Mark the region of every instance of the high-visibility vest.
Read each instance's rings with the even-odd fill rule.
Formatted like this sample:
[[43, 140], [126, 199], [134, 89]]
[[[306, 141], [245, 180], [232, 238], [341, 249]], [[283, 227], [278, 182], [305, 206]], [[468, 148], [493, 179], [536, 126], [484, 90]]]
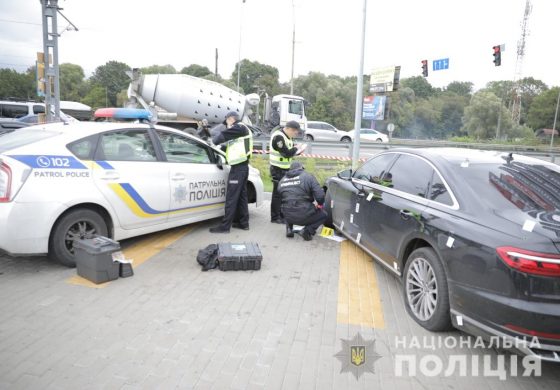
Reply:
[[285, 135], [283, 131], [277, 130], [272, 134], [269, 147], [270, 153], [270, 164], [279, 168], [284, 169], [289, 169], [293, 158], [291, 157], [285, 157], [280, 154], [280, 152], [273, 148], [273, 140], [277, 135], [281, 135], [283, 137], [285, 145], [289, 149], [293, 148], [293, 140]]
[[236, 165], [244, 162], [249, 160], [252, 153], [253, 147], [253, 141], [251, 132], [249, 130], [249, 135], [237, 138], [227, 142], [226, 147], [226, 160], [229, 165]]

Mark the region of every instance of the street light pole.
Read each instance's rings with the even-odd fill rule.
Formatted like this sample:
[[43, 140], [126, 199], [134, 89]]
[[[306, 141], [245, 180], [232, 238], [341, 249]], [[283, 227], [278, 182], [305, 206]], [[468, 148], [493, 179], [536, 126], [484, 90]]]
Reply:
[[240, 76], [241, 56], [241, 48], [242, 36], [243, 16], [243, 4], [244, 4], [246, 0], [242, 0], [240, 16], [240, 20], [239, 41], [238, 55], [237, 74], [237, 90], [239, 93], [240, 89]]
[[292, 45], [292, 62], [291, 73], [290, 90], [290, 94], [293, 95], [293, 89], [294, 71], [295, 51], [295, 12], [294, 1], [292, 0], [292, 12], [293, 24]]
[[360, 141], [360, 132], [362, 115], [363, 93], [363, 75], [364, 59], [365, 37], [366, 30], [367, 0], [363, 0], [363, 20], [362, 25], [361, 48], [361, 54], [359, 66], [359, 70], [357, 76], [356, 103], [354, 133], [353, 155], [352, 160], [352, 171], [356, 171], [359, 163]]

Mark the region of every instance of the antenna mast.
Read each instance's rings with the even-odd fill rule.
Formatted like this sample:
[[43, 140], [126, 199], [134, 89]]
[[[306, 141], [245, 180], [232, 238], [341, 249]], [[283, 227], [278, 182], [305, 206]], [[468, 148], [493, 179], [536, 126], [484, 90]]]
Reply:
[[530, 0], [526, 0], [526, 4], [523, 19], [521, 23], [521, 36], [517, 45], [517, 55], [514, 79], [514, 84], [512, 112], [512, 118], [514, 122], [519, 125], [521, 113], [521, 88], [520, 83], [522, 76], [522, 68], [526, 45], [526, 39], [529, 34], [528, 27], [528, 20], [532, 10], [532, 5]]

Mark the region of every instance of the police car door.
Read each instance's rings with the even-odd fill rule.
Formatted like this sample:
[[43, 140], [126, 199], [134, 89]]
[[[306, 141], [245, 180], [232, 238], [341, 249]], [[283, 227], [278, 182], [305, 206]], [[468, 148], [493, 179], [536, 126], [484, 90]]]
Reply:
[[155, 130], [160, 143], [169, 168], [169, 173], [171, 197], [171, 211], [169, 215], [169, 220], [181, 221], [187, 223], [222, 216], [224, 212], [224, 206], [229, 166], [218, 166], [218, 153], [206, 144], [197, 139], [175, 132], [160, 130]]
[[167, 167], [165, 163], [158, 160], [152, 140], [147, 129], [136, 129], [124, 129], [102, 133], [96, 151], [93, 175], [96, 185], [113, 207], [118, 217], [121, 228], [127, 229], [143, 228], [167, 222], [170, 199], [170, 192]]

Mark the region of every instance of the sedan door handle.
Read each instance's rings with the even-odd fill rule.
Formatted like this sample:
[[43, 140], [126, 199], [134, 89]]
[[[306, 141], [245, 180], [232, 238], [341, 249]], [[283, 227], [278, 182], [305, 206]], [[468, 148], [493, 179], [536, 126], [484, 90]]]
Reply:
[[118, 172], [114, 171], [109, 171], [105, 172], [104, 176], [101, 177], [102, 180], [116, 180], [120, 178], [120, 176]]
[[179, 173], [177, 173], [171, 177], [171, 180], [175, 181], [179, 181], [187, 179], [186, 178], [185, 174]]

